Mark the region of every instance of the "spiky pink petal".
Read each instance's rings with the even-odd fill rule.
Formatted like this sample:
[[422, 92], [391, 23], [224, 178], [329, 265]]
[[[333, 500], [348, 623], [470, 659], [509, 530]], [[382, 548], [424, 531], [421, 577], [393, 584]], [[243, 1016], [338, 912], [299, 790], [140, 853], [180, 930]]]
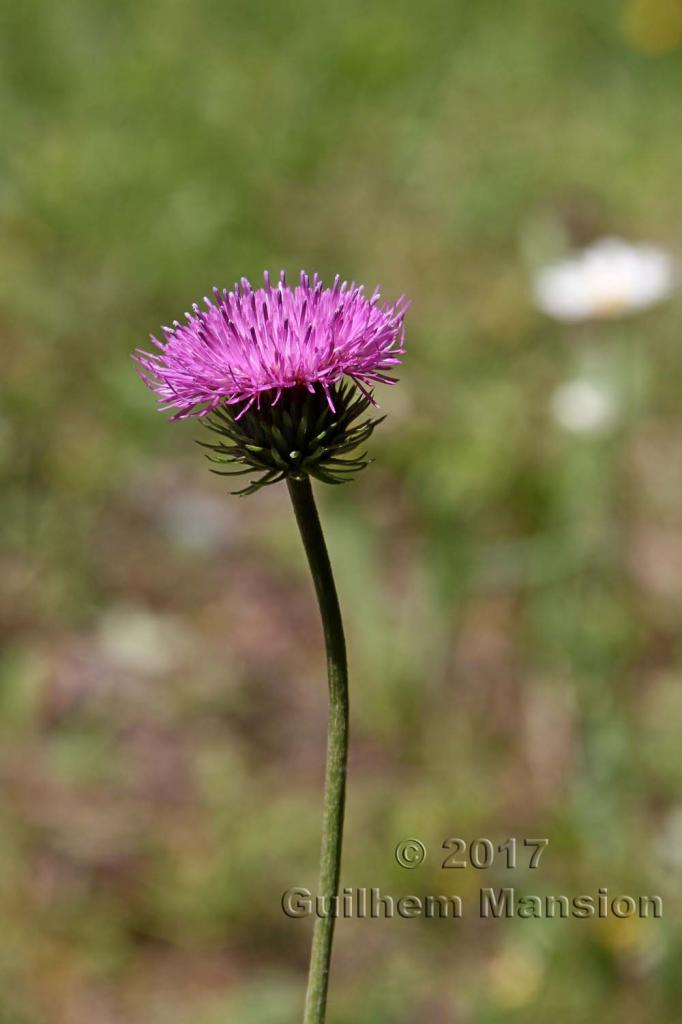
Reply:
[[245, 412], [265, 392], [275, 391], [278, 398], [283, 389], [303, 385], [312, 390], [319, 384], [329, 397], [331, 386], [346, 376], [361, 388], [371, 390], [376, 383], [395, 383], [389, 373], [404, 353], [404, 317], [408, 304], [402, 296], [395, 304], [380, 304], [378, 288], [368, 300], [362, 287], [336, 278], [333, 286], [326, 289], [316, 273], [312, 280], [302, 271], [298, 286], [288, 287], [283, 271], [274, 288], [266, 271], [264, 287], [254, 290], [246, 277], [230, 291], [213, 289], [213, 300], [205, 296], [205, 310], [194, 304], [183, 325], [176, 320], [171, 327], [163, 327], [164, 341], [152, 336], [156, 352], [137, 351], [134, 357], [140, 366], [142, 379], [156, 394], [163, 410], [175, 410], [173, 419], [204, 415], [224, 403], [245, 403]]

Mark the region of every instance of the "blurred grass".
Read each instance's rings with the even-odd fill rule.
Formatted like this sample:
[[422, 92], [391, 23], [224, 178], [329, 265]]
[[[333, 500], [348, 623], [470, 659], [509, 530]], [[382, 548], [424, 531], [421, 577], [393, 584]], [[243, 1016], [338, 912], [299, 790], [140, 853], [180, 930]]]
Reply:
[[[309, 927], [283, 918], [278, 898], [289, 885], [314, 885], [325, 710], [318, 622], [284, 493], [277, 489], [237, 503], [201, 465], [191, 425], [166, 426], [133, 372], [128, 352], [214, 285], [282, 266], [381, 282], [387, 297], [410, 293], [409, 351], [400, 386], [380, 399], [390, 417], [372, 444], [377, 463], [351, 488], [320, 495], [347, 615], [353, 683], [353, 754], [344, 882], [395, 892], [460, 891], [467, 901], [489, 874], [440, 872], [439, 845], [446, 836], [549, 835], [552, 842], [537, 877], [515, 876], [529, 891], [662, 893], [664, 921], [548, 922], [344, 922], [339, 926], [331, 1020], [337, 1024], [506, 1024], [533, 1019], [633, 1023], [678, 1021], [682, 786], [679, 622], [682, 588], [679, 301], [631, 322], [573, 336], [533, 313], [527, 274], [560, 246], [610, 232], [682, 246], [680, 35], [674, 0], [557, 4], [534, 2], [318, 4], [66, 2], [50, 6], [32, 0], [3, 10], [0, 70], [0, 332], [3, 354], [0, 460], [3, 475], [0, 733], [0, 1024], [130, 1024], [179, 1021], [278, 1024], [298, 1019]], [[626, 413], [613, 435], [584, 441], [560, 433], [547, 414], [550, 391], [598, 353], [621, 390]], [[410, 875], [393, 865], [394, 843], [414, 833], [429, 847], [427, 866]]]

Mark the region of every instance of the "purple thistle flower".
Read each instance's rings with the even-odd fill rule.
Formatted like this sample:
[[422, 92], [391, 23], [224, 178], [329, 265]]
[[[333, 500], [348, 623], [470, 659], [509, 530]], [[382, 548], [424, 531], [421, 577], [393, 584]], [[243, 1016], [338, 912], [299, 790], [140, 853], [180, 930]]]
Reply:
[[141, 375], [146, 385], [157, 394], [162, 410], [176, 409], [172, 419], [203, 416], [227, 404], [245, 403], [235, 418], [243, 416], [265, 391], [270, 393], [271, 405], [276, 405], [285, 389], [305, 387], [312, 394], [319, 386], [333, 411], [334, 386], [346, 375], [366, 394], [377, 383], [396, 383], [388, 372], [399, 363], [404, 350], [404, 317], [408, 304], [402, 296], [395, 304], [380, 304], [378, 288], [368, 300], [362, 287], [335, 279], [333, 287], [326, 289], [316, 273], [312, 280], [302, 271], [299, 285], [289, 288], [282, 271], [278, 285], [273, 287], [266, 271], [264, 287], [254, 290], [245, 277], [232, 291], [213, 289], [214, 301], [205, 298], [206, 310], [195, 304], [186, 315], [187, 323], [164, 327], [165, 340], [151, 339], [160, 352], [138, 351], [134, 357], [142, 368]]

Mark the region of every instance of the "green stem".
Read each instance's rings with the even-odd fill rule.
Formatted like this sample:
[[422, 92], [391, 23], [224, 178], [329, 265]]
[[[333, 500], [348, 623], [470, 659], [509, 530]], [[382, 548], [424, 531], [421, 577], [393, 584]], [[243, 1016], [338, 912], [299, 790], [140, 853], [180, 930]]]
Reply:
[[315, 586], [321, 616], [325, 642], [329, 691], [328, 733], [318, 896], [323, 897], [327, 915], [315, 917], [303, 1024], [324, 1024], [335, 918], [330, 900], [338, 894], [341, 858], [348, 743], [348, 694], [346, 650], [340, 609], [331, 567], [309, 479], [299, 480], [288, 478], [287, 484]]

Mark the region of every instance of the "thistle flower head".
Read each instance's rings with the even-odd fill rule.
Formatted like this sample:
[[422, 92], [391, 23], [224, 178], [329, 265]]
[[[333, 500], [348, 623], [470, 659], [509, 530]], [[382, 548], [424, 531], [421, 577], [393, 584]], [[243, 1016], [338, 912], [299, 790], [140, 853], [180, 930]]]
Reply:
[[274, 287], [266, 271], [263, 288], [254, 289], [244, 277], [231, 291], [214, 289], [212, 299], [205, 297], [205, 309], [195, 304], [182, 322], [163, 328], [164, 340], [151, 336], [157, 352], [138, 351], [135, 355], [143, 381], [157, 396], [162, 410], [173, 410], [172, 418], [205, 417], [208, 427], [223, 436], [219, 444], [209, 445], [214, 461], [244, 463], [240, 472], [262, 471], [262, 477], [245, 488], [241, 494], [289, 476], [315, 475], [329, 482], [342, 482], [348, 472], [365, 466], [364, 456], [351, 460], [341, 458], [370, 435], [377, 421], [354, 422], [373, 403], [372, 390], [376, 383], [396, 383], [391, 373], [404, 352], [404, 316], [408, 305], [402, 297], [393, 305], [381, 303], [378, 289], [367, 299], [363, 287], [336, 280], [328, 289], [316, 274], [311, 281], [304, 271], [297, 286], [288, 287], [283, 271]]

